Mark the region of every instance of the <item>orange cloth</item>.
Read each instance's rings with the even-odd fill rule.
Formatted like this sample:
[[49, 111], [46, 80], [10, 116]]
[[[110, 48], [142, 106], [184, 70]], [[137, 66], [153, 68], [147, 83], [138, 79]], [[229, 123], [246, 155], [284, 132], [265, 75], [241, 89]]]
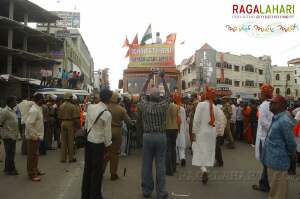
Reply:
[[270, 85], [268, 84], [264, 84], [260, 87], [261, 93], [262, 93], [266, 95], [267, 97], [272, 98], [273, 94], [273, 92], [274, 88]]
[[209, 101], [210, 118], [210, 120], [209, 125], [213, 127], [215, 126], [215, 118], [213, 110], [213, 106], [214, 102], [213, 102], [216, 96], [216, 92], [215, 89], [211, 88], [209, 88], [206, 84], [206, 87], [204, 93], [204, 99]]
[[80, 109], [80, 127], [82, 127], [84, 122], [84, 116], [83, 112], [84, 114], [83, 106], [81, 106]]
[[297, 137], [299, 136], [300, 126], [300, 120], [293, 128], [294, 136]]
[[242, 112], [243, 116], [243, 122], [244, 136], [248, 144], [254, 143], [252, 141], [253, 138], [252, 137], [252, 131], [250, 127], [250, 117], [251, 109], [248, 105], [247, 107], [243, 108]]

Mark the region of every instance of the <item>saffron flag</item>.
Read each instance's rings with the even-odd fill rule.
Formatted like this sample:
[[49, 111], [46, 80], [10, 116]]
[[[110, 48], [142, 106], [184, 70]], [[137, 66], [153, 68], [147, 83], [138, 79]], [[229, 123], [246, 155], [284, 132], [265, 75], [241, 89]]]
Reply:
[[122, 48], [127, 47], [129, 47], [129, 42], [127, 36], [126, 37], [126, 38], [122, 47]]
[[132, 40], [132, 44], [130, 46], [138, 45], [138, 35], [137, 33], [133, 41]]
[[172, 33], [168, 35], [166, 40], [165, 44], [175, 44], [176, 38], [176, 33]]
[[150, 24], [147, 29], [146, 32], [145, 32], [143, 37], [141, 41], [141, 45], [145, 45], [145, 42], [150, 39], [152, 38], [152, 31], [151, 24]]

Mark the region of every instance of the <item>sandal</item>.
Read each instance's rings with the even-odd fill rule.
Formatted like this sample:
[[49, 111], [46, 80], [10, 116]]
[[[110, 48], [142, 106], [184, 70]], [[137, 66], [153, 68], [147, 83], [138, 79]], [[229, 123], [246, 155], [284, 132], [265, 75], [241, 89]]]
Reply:
[[42, 180], [38, 177], [31, 177], [30, 180], [36, 182], [38, 182]]

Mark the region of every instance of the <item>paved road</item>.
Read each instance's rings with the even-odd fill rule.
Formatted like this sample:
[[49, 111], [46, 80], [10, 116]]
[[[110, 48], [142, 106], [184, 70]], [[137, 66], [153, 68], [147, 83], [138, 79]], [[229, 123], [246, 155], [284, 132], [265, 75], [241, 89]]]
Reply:
[[[201, 174], [199, 168], [191, 166], [190, 155], [187, 162], [187, 167], [183, 168], [179, 167], [175, 176], [171, 177], [167, 177], [167, 189], [171, 195], [169, 198], [180, 199], [198, 199], [200, 198], [207, 199], [264, 199], [268, 197], [265, 193], [261, 193], [251, 190], [251, 185], [256, 182], [260, 174], [261, 169], [259, 164], [254, 158], [254, 149], [248, 145], [241, 143], [237, 143], [237, 149], [233, 150], [223, 149], [223, 152], [225, 164], [223, 168], [215, 168], [211, 169], [209, 185], [202, 185], [201, 180]], [[47, 174], [42, 177], [42, 181], [39, 183], [29, 181], [26, 175], [26, 157], [22, 156], [18, 153], [16, 159], [17, 167], [20, 173], [20, 176], [6, 176], [0, 172], [0, 199], [80, 199], [80, 195], [81, 181], [83, 169], [83, 150], [77, 152], [79, 162], [71, 164], [66, 163], [64, 164], [59, 163], [59, 151], [50, 151], [47, 156], [40, 156], [40, 169]], [[141, 151], [135, 151], [131, 156], [121, 159], [119, 173], [121, 177], [120, 181], [112, 182], [108, 179], [110, 174], [106, 173], [104, 181], [104, 195], [106, 199], [139, 199], [143, 198], [141, 194], [140, 183], [141, 155]], [[290, 180], [289, 199], [300, 199], [299, 195], [300, 175], [297, 175]], [[123, 176], [124, 167], [127, 171], [125, 176]], [[4, 165], [0, 162], [0, 170]]]

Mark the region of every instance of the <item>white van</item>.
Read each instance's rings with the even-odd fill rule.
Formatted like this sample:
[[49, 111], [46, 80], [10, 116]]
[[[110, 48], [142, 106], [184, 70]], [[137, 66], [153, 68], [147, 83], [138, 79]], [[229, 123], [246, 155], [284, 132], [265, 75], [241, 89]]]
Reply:
[[43, 94], [44, 96], [49, 95], [55, 95], [59, 98], [63, 99], [64, 94], [67, 92], [69, 92], [77, 96], [78, 100], [79, 99], [82, 103], [84, 99], [87, 95], [89, 98], [90, 94], [88, 91], [84, 90], [67, 89], [53, 88], [42, 88], [44, 89], [39, 89], [33, 94]]

